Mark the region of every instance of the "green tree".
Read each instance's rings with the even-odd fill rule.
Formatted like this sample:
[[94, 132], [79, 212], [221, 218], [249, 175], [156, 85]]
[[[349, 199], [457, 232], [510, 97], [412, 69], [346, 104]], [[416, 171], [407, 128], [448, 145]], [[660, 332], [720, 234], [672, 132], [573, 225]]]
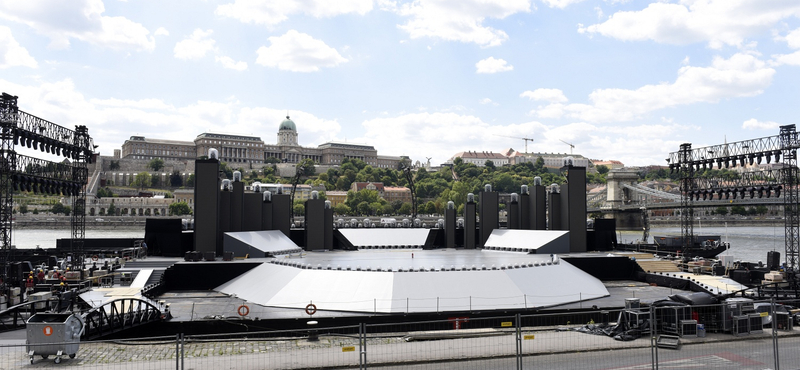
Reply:
[[111, 161], [109, 165], [109, 169], [113, 171], [116, 170], [120, 169], [120, 161]]
[[114, 195], [112, 191], [110, 189], [106, 188], [99, 188], [96, 195], [98, 198], [109, 197], [113, 197]]
[[758, 205], [756, 208], [756, 212], [757, 214], [762, 215], [767, 214], [769, 210], [768, 209], [765, 205]]
[[732, 207], [731, 208], [731, 214], [738, 215], [743, 215], [741, 216], [747, 215], [747, 211], [746, 210], [743, 206], [739, 205], [737, 205]]
[[295, 215], [304, 215], [305, 213], [305, 207], [303, 203], [298, 201], [296, 201], [293, 207], [294, 216]]
[[334, 212], [338, 215], [346, 215], [350, 214], [351, 210], [346, 204], [342, 203], [338, 204], [334, 207]]
[[176, 216], [189, 215], [192, 213], [190, 208], [186, 202], [176, 202], [169, 205], [169, 213]]
[[61, 203], [57, 203], [51, 208], [51, 212], [54, 214], [59, 214], [70, 215], [71, 209], [69, 206], [65, 206]]
[[265, 159], [265, 163], [270, 164], [282, 163], [281, 162], [281, 160], [279, 158], [275, 157], [269, 157]]
[[151, 181], [150, 183], [151, 187], [159, 187], [160, 185], [160, 177], [157, 173], [156, 175], [151, 176]]
[[432, 201], [428, 201], [425, 205], [424, 210], [423, 212], [427, 214], [432, 214], [436, 213], [436, 207], [434, 202]]
[[116, 215], [117, 210], [115, 206], [113, 201], [112, 201], [108, 208], [107, 212], [108, 214], [113, 216]]
[[194, 187], [195, 179], [195, 174], [193, 173], [187, 177], [186, 186], [189, 187]]
[[370, 212], [370, 203], [365, 201], [361, 201], [363, 202], [358, 203], [356, 208], [359, 214], [362, 215], [368, 215]]
[[151, 178], [152, 176], [147, 172], [140, 172], [135, 176], [133, 182], [132, 180], [131, 185], [142, 190], [146, 187], [150, 186], [152, 181]]
[[600, 165], [596, 166], [596, 169], [599, 174], [605, 174], [609, 172], [609, 167], [604, 165]]
[[716, 208], [714, 212], [719, 215], [725, 216], [726, 215], [727, 215], [729, 210], [728, 209], [726, 206], [720, 206]]
[[35, 208], [34, 208], [32, 212], [32, 214], [37, 215], [39, 214], [39, 210]]
[[178, 170], [174, 170], [170, 176], [170, 186], [175, 187], [181, 187], [183, 182], [180, 172]]
[[28, 206], [24, 204], [19, 206], [19, 213], [24, 214], [28, 213]]
[[148, 167], [152, 169], [152, 171], [157, 172], [161, 170], [164, 166], [164, 162], [163, 159], [159, 158], [154, 158], [148, 162]]
[[404, 202], [397, 212], [399, 214], [406, 215], [410, 215], [412, 210], [412, 206], [411, 203], [407, 202]]

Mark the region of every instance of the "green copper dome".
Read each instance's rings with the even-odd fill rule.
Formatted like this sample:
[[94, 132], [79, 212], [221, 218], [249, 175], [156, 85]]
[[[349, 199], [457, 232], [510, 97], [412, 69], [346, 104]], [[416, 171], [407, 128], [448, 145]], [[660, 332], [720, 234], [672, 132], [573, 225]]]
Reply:
[[289, 116], [286, 116], [286, 120], [285, 120], [281, 123], [279, 127], [279, 131], [286, 130], [296, 131], [296, 127], [295, 123], [291, 120], [290, 120]]

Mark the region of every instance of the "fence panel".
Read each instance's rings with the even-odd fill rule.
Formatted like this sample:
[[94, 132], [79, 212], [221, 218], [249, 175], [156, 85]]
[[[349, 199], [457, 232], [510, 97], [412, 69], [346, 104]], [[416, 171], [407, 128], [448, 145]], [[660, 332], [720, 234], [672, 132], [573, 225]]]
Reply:
[[[785, 314], [779, 314], [783, 317], [777, 319], [778, 323], [775, 327], [775, 331], [777, 335], [775, 343], [778, 349], [777, 354], [779, 361], [780, 369], [800, 369], [800, 351], [796, 350], [800, 347], [800, 300], [796, 299], [783, 299], [775, 301], [777, 305], [782, 305], [783, 308], [778, 307], [775, 309], [778, 313], [785, 312]], [[772, 320], [777, 320], [775, 315]]]
[[353, 366], [357, 368], [359, 363], [358, 340], [358, 326], [346, 326], [329, 328], [296, 330], [283, 330], [217, 335], [194, 335], [185, 337], [184, 352], [184, 365], [186, 369], [300, 369]]
[[[128, 341], [102, 341], [84, 342], [78, 343], [79, 347], [73, 359], [67, 353], [60, 357], [59, 365], [54, 365], [56, 358], [55, 354], [59, 347], [65, 348], [76, 343], [54, 343], [34, 345], [17, 344], [5, 345], [0, 346], [0, 370], [13, 369], [63, 366], [94, 370], [107, 369], [132, 370], [143, 369], [175, 369], [180, 360], [179, 354], [176, 350], [176, 342], [175, 337], [165, 337], [163, 338], [151, 338]], [[29, 354], [29, 349], [34, 351], [33, 360]]]
[[448, 368], [441, 363], [454, 363], [453, 368], [466, 369], [484, 369], [487, 362], [473, 360], [478, 359], [491, 359], [492, 368], [505, 369], [516, 369], [516, 337], [515, 318], [511, 316], [501, 317], [479, 318], [455, 317], [434, 321], [366, 325], [367, 342], [366, 349], [368, 367], [380, 365], [411, 366], [415, 369]]
[[521, 338], [522, 342], [522, 364], [525, 369], [545, 368], [596, 369], [614, 368], [630, 366], [639, 366], [651, 364], [651, 344], [649, 335], [645, 333], [639, 339], [625, 338], [630, 340], [617, 340], [612, 336], [608, 335], [617, 324], [624, 326], [624, 322], [619, 321], [621, 311], [588, 311], [575, 313], [568, 315], [555, 315], [547, 314], [522, 316]]

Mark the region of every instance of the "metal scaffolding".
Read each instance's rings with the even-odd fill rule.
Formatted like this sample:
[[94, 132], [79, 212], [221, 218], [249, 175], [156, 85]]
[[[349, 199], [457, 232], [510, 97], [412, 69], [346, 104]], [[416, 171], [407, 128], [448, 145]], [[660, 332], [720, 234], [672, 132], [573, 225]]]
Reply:
[[[671, 153], [667, 161], [672, 172], [679, 171], [681, 182], [681, 227], [684, 246], [693, 244], [692, 216], [695, 200], [712, 200], [716, 194], [718, 199], [772, 196], [779, 197], [783, 194], [785, 229], [785, 259], [787, 268], [794, 271], [798, 270], [798, 244], [800, 240], [800, 193], [798, 175], [797, 151], [799, 144], [795, 125], [781, 126], [779, 135], [737, 142], [692, 149], [690, 144], [682, 144], [679, 151]], [[720, 169], [774, 162], [778, 169], [762, 169], [744, 172], [736, 178], [718, 178], [696, 175], [707, 169]]]
[[[88, 176], [88, 163], [92, 163], [94, 146], [86, 126], [77, 126], [74, 131], [19, 110], [17, 104], [18, 98], [4, 92], [0, 98], [0, 228], [0, 232], [2, 277], [3, 284], [8, 284], [8, 262], [10, 258], [12, 235], [13, 191], [31, 191], [35, 193], [60, 194], [72, 197], [72, 213], [71, 224], [73, 241], [71, 249], [77, 267], [82, 267], [83, 258], [79, 258], [85, 236], [85, 194]], [[73, 159], [72, 163], [63, 162], [59, 163], [17, 154], [16, 145]]]

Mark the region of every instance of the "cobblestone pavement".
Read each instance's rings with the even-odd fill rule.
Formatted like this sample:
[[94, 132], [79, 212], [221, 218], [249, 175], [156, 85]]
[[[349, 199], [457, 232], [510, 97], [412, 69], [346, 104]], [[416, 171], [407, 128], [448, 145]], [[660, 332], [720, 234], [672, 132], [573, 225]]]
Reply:
[[[318, 341], [309, 341], [305, 338], [292, 338], [209, 340], [186, 339], [182, 357], [174, 339], [148, 341], [83, 342], [74, 360], [65, 356], [60, 364], [55, 364], [52, 357], [46, 360], [37, 355], [32, 365], [23, 345], [0, 345], [0, 370], [27, 368], [50, 368], [61, 367], [89, 369], [173, 369], [182, 361], [184, 369], [298, 369], [359, 367], [359, 350], [357, 336], [322, 335]], [[420, 341], [407, 341], [403, 334], [394, 334], [372, 337], [367, 340], [366, 353], [370, 364], [417, 364], [483, 358], [512, 358], [516, 352], [517, 340], [512, 330], [499, 335]], [[540, 331], [524, 331], [521, 349], [525, 355], [544, 355], [558, 353], [580, 353], [608, 351], [618, 357], [641, 357], [644, 362], [650, 358], [650, 339], [644, 338], [627, 342], [616, 341], [611, 338], [574, 332]], [[753, 346], [764, 346], [764, 353], [759, 360], [768, 364], [771, 359], [771, 334], [766, 333], [747, 337], [735, 337], [723, 334], [711, 334], [705, 338], [683, 339], [683, 355], [705, 355], [703, 343], [750, 340]], [[797, 345], [800, 331], [780, 333], [780, 340]]]

